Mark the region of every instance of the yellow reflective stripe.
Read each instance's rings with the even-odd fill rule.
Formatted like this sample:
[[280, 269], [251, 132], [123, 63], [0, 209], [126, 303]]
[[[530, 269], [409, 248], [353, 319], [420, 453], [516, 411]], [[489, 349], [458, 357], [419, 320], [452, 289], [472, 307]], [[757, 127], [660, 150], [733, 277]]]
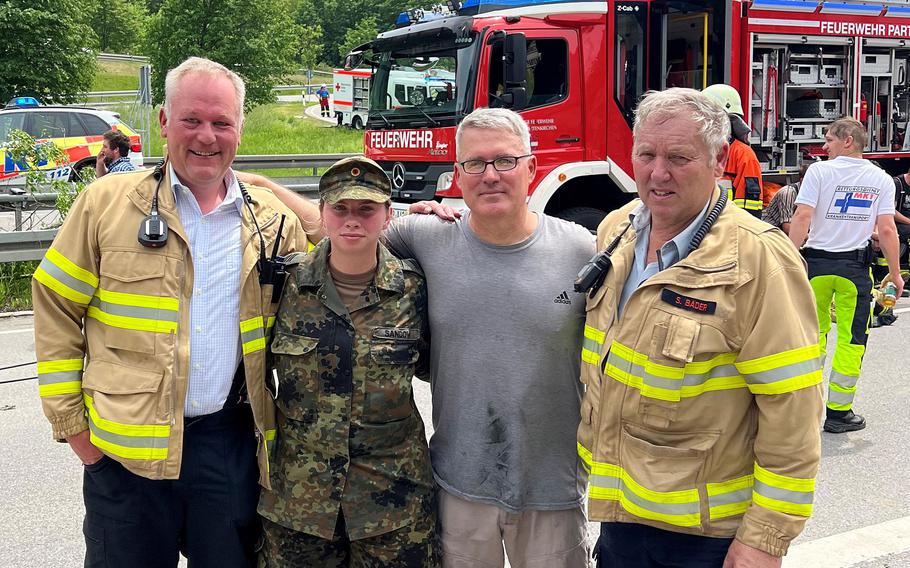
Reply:
[[83, 359], [63, 359], [61, 360], [39, 361], [37, 367], [39, 386], [39, 396], [44, 397], [55, 396], [67, 394], [76, 394], [81, 392], [81, 382], [83, 363]]
[[736, 367], [745, 378], [751, 392], [755, 394], [773, 395], [796, 391], [800, 389], [819, 384], [822, 380], [822, 373], [819, 344], [815, 344], [751, 360], [737, 362]]
[[167, 459], [170, 430], [170, 425], [134, 425], [124, 424], [102, 418], [97, 413], [91, 396], [84, 394], [84, 400], [89, 416], [90, 439], [94, 445], [114, 455], [128, 459], [157, 460]]
[[763, 207], [763, 202], [760, 200], [752, 200], [746, 199], [745, 201], [744, 208], [748, 210], [761, 210]]
[[102, 301], [125, 306], [137, 307], [173, 311], [179, 311], [179, 300], [175, 298], [149, 295], [144, 295], [109, 291], [99, 288], [95, 295]]
[[754, 481], [753, 475], [747, 475], [742, 477], [719, 483], [706, 483], [706, 489], [708, 494], [709, 514], [711, 520], [740, 515], [745, 513], [752, 501], [752, 492]]
[[247, 355], [254, 352], [265, 349], [266, 344], [265, 333], [262, 325], [264, 317], [258, 316], [253, 318], [240, 322], [240, 328], [243, 354]]
[[586, 324], [584, 327], [584, 332], [581, 356], [582, 361], [594, 365], [599, 365], [600, 359], [600, 354], [605, 338], [605, 332]]
[[109, 314], [94, 306], [90, 306], [86, 315], [108, 326], [131, 330], [155, 332], [156, 333], [171, 333], [176, 332], [177, 326], [177, 322], [164, 321], [113, 315]]
[[91, 272], [75, 264], [53, 248], [49, 248], [44, 257], [49, 260], [68, 275], [86, 284], [92, 288], [97, 288], [99, 282], [98, 277]]
[[109, 326], [124, 329], [162, 333], [171, 333], [176, 332], [179, 315], [179, 300], [175, 298], [159, 296], [129, 293], [115, 292], [98, 288], [88, 307], [87, 316]]
[[585, 324], [584, 329], [584, 337], [592, 340], [601, 345], [603, 345], [606, 336], [605, 332], [589, 325]]
[[82, 385], [81, 380], [78, 381], [60, 382], [44, 385], [39, 385], [39, 396], [44, 397], [55, 396], [67, 394], [77, 394], [82, 392]]
[[[42, 260], [34, 274], [34, 279], [66, 299], [83, 305], [88, 303], [95, 292], [97, 279], [93, 274], [77, 266], [51, 248]], [[56, 260], [61, 266], [55, 264]]]
[[266, 327], [270, 330], [274, 326], [275, 320], [275, 316], [271, 316], [267, 318]]
[[591, 499], [609, 500], [618, 502], [626, 511], [641, 518], [656, 520], [677, 526], [688, 527], [700, 525], [699, 497], [697, 489], [690, 489], [664, 492], [648, 489], [633, 479], [631, 475], [618, 465], [593, 461], [589, 450], [577, 443], [578, 453], [589, 472], [589, 495]]
[[711, 391], [745, 388], [746, 384], [733, 365], [736, 355], [732, 353], [723, 353], [705, 361], [690, 362], [681, 367], [672, 367], [651, 362], [647, 356], [615, 341], [611, 345], [607, 363], [604, 369], [606, 375], [624, 384], [640, 390], [642, 395], [661, 400], [676, 402], [683, 398], [693, 397]]
[[820, 348], [818, 343], [750, 360], [740, 361], [735, 363], [738, 370], [744, 374], [756, 374], [772, 370], [789, 365], [818, 359], [820, 355]]
[[753, 500], [756, 504], [768, 509], [780, 512], [807, 517], [811, 515], [814, 497], [815, 483], [815, 478], [798, 478], [782, 475], [763, 468], [756, 463], [754, 470], [755, 484], [753, 494]]
[[815, 478], [799, 478], [786, 476], [767, 470], [756, 463], [754, 467], [755, 479], [764, 483], [777, 487], [791, 491], [802, 492], [814, 492], [816, 483]]
[[83, 359], [68, 359], [44, 361], [39, 361], [37, 364], [37, 371], [39, 375], [50, 373], [72, 371], [79, 371], [83, 370]]
[[806, 517], [811, 516], [812, 510], [812, 504], [795, 504], [790, 502], [778, 500], [766, 497], [755, 491], [753, 493], [753, 502], [758, 505], [767, 509], [783, 513]]

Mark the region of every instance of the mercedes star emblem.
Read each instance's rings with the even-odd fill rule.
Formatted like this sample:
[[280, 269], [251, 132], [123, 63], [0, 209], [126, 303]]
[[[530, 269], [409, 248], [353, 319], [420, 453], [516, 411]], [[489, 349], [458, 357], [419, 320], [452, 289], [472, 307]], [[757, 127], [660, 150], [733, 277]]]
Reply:
[[400, 190], [404, 187], [405, 179], [405, 169], [402, 163], [398, 162], [394, 164], [392, 170], [392, 174], [391, 178], [392, 184], [395, 189]]

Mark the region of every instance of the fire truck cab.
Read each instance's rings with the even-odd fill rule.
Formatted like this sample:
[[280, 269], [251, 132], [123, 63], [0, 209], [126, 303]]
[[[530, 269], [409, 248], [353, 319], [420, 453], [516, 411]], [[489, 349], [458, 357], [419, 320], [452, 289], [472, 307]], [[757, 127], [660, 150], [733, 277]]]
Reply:
[[[352, 52], [348, 65], [370, 65], [374, 71], [364, 143], [367, 155], [380, 163], [392, 179], [395, 200], [461, 199], [460, 189], [451, 181], [455, 158], [454, 135], [458, 121], [477, 107], [508, 107], [520, 113], [528, 123], [539, 170], [528, 191], [530, 208], [595, 227], [604, 214], [636, 196], [630, 157], [635, 106], [646, 91], [679, 86], [700, 89], [715, 83], [728, 83], [740, 91], [751, 132], [750, 141], [760, 159], [765, 179], [785, 183], [797, 177], [801, 155], [821, 155], [825, 126], [838, 116], [851, 115], [865, 123], [869, 132], [868, 156], [891, 170], [905, 171], [910, 155], [910, 88], [907, 65], [910, 58], [910, 4], [902, 1], [738, 0], [543, 1], [466, 0], [457, 11], [438, 7], [432, 13], [409, 12], [406, 23]], [[423, 70], [431, 66], [455, 79], [443, 98], [396, 106], [388, 95], [390, 82], [399, 69]]]

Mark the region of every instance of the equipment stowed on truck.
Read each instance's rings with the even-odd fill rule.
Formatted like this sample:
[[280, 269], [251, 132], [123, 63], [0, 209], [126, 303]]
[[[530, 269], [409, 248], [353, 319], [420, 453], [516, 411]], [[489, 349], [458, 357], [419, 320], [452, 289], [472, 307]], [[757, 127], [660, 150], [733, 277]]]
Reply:
[[[764, 179], [782, 184], [796, 180], [802, 155], [823, 155], [825, 126], [841, 115], [853, 116], [865, 124], [870, 138], [865, 154], [896, 173], [906, 171], [910, 150], [910, 86], [907, 62], [910, 57], [910, 3], [903, 0], [708, 0], [570, 1], [465, 0], [462, 5], [404, 12], [398, 27], [355, 49], [346, 59], [348, 68], [369, 67], [373, 72], [364, 144], [366, 155], [378, 162], [392, 178], [394, 200], [443, 199], [462, 206], [460, 189], [453, 180], [454, 135], [458, 122], [476, 107], [508, 107], [520, 113], [528, 124], [538, 167], [528, 195], [530, 209], [564, 217], [594, 229], [603, 215], [637, 195], [631, 165], [632, 131], [635, 107], [645, 91], [679, 87], [702, 89], [714, 83], [727, 83], [740, 91], [751, 143], [762, 164]], [[394, 97], [397, 72], [420, 73], [431, 69], [453, 78], [444, 95], [404, 101]]]

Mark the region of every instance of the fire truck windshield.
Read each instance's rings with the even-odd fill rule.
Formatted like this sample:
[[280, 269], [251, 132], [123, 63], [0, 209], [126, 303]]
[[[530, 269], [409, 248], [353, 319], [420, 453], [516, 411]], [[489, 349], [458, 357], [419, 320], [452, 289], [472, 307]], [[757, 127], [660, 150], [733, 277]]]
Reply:
[[463, 114], [470, 104], [469, 96], [473, 80], [469, 78], [472, 68], [476, 68], [476, 49], [473, 37], [459, 38], [452, 36], [447, 40], [439, 37], [429, 38], [424, 42], [410, 38], [405, 44], [392, 41], [374, 44], [374, 59], [376, 67], [371, 86], [369, 121], [368, 128], [375, 129], [411, 127], [424, 127], [453, 126], [456, 122], [456, 116]]

